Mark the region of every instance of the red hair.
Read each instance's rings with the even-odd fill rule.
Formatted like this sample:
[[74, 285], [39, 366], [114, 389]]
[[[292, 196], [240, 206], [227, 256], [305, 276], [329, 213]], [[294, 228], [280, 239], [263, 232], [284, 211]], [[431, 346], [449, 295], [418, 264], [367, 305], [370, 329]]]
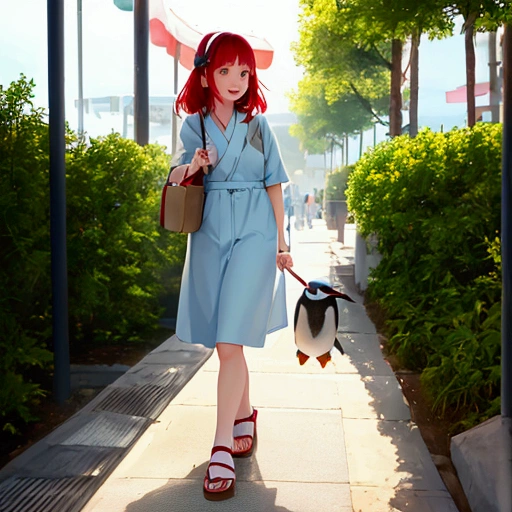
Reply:
[[[220, 94], [215, 84], [214, 75], [215, 70], [226, 65], [233, 65], [237, 59], [239, 65], [247, 65], [249, 69], [249, 83], [247, 92], [234, 104], [236, 110], [248, 114], [243, 122], [248, 122], [258, 113], [264, 113], [268, 107], [258, 80], [256, 70], [256, 63], [254, 53], [250, 45], [241, 35], [225, 32], [218, 34], [210, 33], [203, 37], [197, 49], [196, 60], [200, 62], [192, 71], [185, 85], [178, 96], [175, 105], [176, 114], [183, 111], [190, 115], [203, 110], [212, 111], [215, 98], [222, 101]], [[201, 81], [202, 76], [206, 77], [208, 87], [203, 87]], [[208, 43], [215, 34], [216, 36], [208, 48]]]

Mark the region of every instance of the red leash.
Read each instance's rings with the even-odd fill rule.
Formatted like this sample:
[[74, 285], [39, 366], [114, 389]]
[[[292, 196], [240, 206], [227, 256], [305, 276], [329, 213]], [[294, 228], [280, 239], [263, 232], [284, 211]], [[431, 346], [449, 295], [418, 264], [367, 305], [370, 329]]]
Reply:
[[294, 277], [304, 286], [307, 288], [308, 288], [308, 284], [299, 276], [293, 271], [291, 269], [287, 268], [285, 269]]

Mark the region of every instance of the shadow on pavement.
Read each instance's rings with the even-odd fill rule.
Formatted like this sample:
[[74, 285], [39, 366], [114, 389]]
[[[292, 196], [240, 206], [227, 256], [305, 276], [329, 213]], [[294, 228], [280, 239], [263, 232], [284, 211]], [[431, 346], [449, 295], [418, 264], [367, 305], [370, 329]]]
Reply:
[[[353, 262], [346, 258], [342, 265], [336, 256], [330, 268], [331, 283], [351, 296], [359, 304], [353, 305], [340, 304], [341, 311], [345, 311], [345, 323], [339, 333], [341, 343], [351, 364], [364, 386], [366, 398], [362, 399], [368, 406], [351, 407], [351, 411], [343, 411], [347, 448], [350, 453], [351, 446], [360, 446], [351, 455], [361, 461], [351, 478], [354, 511], [364, 510], [371, 503], [395, 510], [420, 512], [431, 510], [438, 512], [457, 512], [457, 508], [446, 488], [416, 425], [410, 418], [410, 412], [394, 372], [385, 360], [381, 350], [379, 336], [366, 314], [363, 295], [361, 296], [354, 281]], [[391, 467], [393, 478], [389, 478]]]
[[277, 488], [267, 487], [268, 483], [262, 481], [255, 455], [250, 459], [239, 459], [235, 461], [237, 476], [241, 473], [247, 474], [260, 479], [250, 481], [238, 479], [236, 483], [236, 493], [234, 498], [220, 502], [210, 502], [203, 497], [202, 484], [207, 466], [207, 461], [195, 468], [183, 479], [170, 480], [162, 487], [147, 494], [139, 500], [128, 505], [124, 511], [129, 512], [155, 512], [163, 510], [168, 510], [174, 512], [204, 512], [220, 510], [224, 512], [294, 512], [289, 509], [276, 504]]

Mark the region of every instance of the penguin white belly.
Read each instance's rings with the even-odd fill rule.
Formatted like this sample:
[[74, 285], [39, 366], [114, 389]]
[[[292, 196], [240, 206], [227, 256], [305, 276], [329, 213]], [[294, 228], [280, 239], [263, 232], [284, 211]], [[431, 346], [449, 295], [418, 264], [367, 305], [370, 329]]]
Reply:
[[311, 357], [318, 357], [330, 351], [333, 347], [337, 331], [337, 327], [335, 323], [335, 315], [333, 307], [328, 307], [326, 311], [323, 325], [321, 330], [316, 337], [312, 336], [310, 327], [308, 321], [308, 316], [305, 307], [301, 305], [299, 311], [295, 333], [295, 341], [298, 349], [303, 353]]

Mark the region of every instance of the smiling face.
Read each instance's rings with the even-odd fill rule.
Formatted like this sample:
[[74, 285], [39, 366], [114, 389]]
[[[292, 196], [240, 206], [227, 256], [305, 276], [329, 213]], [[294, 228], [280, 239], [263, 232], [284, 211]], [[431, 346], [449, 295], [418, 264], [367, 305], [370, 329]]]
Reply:
[[214, 70], [214, 75], [215, 85], [221, 98], [224, 103], [233, 103], [243, 97], [249, 86], [250, 67], [245, 64], [239, 65], [238, 57], [233, 64], [226, 64]]

